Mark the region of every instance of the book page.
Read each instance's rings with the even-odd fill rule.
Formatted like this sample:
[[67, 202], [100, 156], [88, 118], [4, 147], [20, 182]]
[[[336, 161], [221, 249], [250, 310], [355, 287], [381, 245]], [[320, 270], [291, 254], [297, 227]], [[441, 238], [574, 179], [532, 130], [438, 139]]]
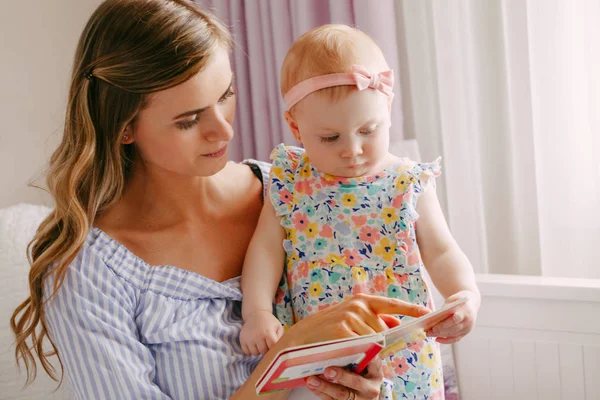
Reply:
[[449, 304], [438, 310], [416, 319], [410, 321], [397, 327], [393, 328], [388, 331], [384, 332], [385, 340], [386, 340], [384, 352], [388, 350], [393, 346], [402, 342], [408, 343], [425, 338], [425, 331], [452, 315], [453, 315], [457, 308], [463, 304], [469, 299], [463, 298]]
[[327, 367], [332, 366], [341, 366], [355, 364], [359, 364], [365, 356], [364, 353], [350, 355], [334, 358], [296, 366], [289, 367], [282, 372], [277, 380], [273, 381], [275, 383], [284, 380], [303, 378], [305, 377], [322, 374]]

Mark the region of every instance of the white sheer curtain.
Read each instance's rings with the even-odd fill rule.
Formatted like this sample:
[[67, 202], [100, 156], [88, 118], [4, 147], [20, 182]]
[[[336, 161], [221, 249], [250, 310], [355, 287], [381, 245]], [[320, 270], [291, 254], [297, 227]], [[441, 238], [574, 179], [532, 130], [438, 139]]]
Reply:
[[444, 158], [442, 196], [453, 233], [479, 272], [591, 278], [600, 278], [599, 248], [600, 244], [600, 0], [565, 1], [561, 0], [464, 0], [453, 2], [433, 0], [402, 0], [397, 6], [401, 42], [400, 62], [404, 67], [405, 135], [418, 138], [424, 160], [441, 153]]

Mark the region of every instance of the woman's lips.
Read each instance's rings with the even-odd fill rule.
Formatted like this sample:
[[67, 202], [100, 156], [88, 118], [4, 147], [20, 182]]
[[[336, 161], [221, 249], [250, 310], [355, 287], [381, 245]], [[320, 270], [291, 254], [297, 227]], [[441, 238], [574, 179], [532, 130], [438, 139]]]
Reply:
[[217, 152], [205, 154], [203, 156], [205, 157], [216, 158], [220, 157], [224, 155], [227, 149], [227, 146], [224, 146], [224, 147], [217, 151]]

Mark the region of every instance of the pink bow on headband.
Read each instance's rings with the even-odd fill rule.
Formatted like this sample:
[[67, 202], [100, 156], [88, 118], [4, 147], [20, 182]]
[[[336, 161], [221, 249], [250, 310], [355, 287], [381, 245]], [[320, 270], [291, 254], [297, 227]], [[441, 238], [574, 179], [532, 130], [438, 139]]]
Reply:
[[352, 65], [352, 75], [354, 76], [358, 90], [363, 90], [369, 88], [378, 90], [389, 96], [393, 96], [393, 71], [391, 70], [386, 71], [376, 74], [370, 74], [366, 68], [360, 65]]
[[329, 87], [345, 85], [356, 85], [358, 90], [362, 91], [368, 88], [378, 90], [386, 95], [393, 97], [393, 71], [389, 70], [376, 74], [371, 74], [364, 66], [358, 65], [352, 65], [352, 73], [341, 73], [322, 75], [305, 80], [292, 87], [284, 96], [284, 100], [289, 109], [309, 94], [318, 90]]

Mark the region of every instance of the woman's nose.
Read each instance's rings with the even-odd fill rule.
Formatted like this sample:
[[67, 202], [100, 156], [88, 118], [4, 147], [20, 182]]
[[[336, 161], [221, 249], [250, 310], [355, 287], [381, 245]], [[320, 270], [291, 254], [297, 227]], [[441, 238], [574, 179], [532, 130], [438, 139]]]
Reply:
[[211, 121], [206, 127], [204, 135], [205, 139], [209, 141], [228, 141], [232, 139], [234, 134], [232, 125], [230, 121], [226, 117], [222, 111], [217, 108], [215, 108], [211, 116]]

